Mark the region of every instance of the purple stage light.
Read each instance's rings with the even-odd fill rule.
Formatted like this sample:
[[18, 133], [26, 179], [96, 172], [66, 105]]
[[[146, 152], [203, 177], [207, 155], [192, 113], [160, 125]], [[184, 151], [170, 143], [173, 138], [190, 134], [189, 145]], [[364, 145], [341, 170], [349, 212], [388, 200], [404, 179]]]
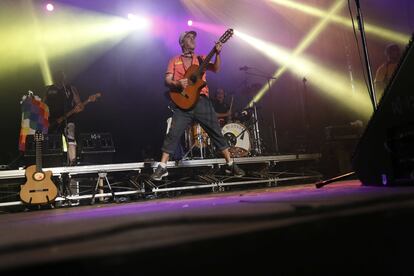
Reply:
[[193, 21], [192, 20], [188, 20], [187, 22], [188, 26], [192, 26], [193, 25]]

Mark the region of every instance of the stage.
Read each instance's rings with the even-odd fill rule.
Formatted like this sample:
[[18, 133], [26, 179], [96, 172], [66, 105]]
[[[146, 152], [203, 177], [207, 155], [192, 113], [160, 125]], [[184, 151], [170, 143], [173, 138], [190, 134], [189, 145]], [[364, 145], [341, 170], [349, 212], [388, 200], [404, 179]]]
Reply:
[[221, 273], [241, 270], [246, 273], [299, 274], [333, 274], [381, 272], [396, 274], [407, 270], [413, 241], [411, 224], [409, 218], [413, 211], [414, 187], [379, 187], [363, 186], [357, 179], [330, 184], [318, 190], [313, 183], [194, 195], [132, 202], [121, 204], [103, 204], [4, 214], [0, 215], [1, 226], [0, 267], [3, 272], [52, 272], [66, 275], [82, 272], [99, 272], [119, 274], [128, 272], [143, 273], [172, 272], [189, 273]]
[[[53, 175], [52, 180], [59, 190], [59, 195], [56, 199], [57, 206], [84, 203], [94, 203], [96, 197], [100, 200], [116, 200], [120, 198], [124, 200], [130, 195], [141, 198], [156, 197], [161, 194], [175, 195], [184, 191], [195, 190], [224, 191], [233, 187], [262, 185], [275, 186], [279, 183], [297, 181], [310, 181], [319, 179], [323, 176], [315, 170], [321, 157], [319, 153], [311, 154], [293, 154], [234, 158], [234, 161], [247, 171], [247, 175], [241, 178], [224, 175], [222, 167], [226, 164], [224, 159], [199, 159], [172, 161], [168, 162], [167, 166], [170, 172], [169, 177], [162, 181], [152, 181], [149, 176], [157, 165], [157, 162], [144, 162], [61, 167], [44, 168], [44, 171], [50, 171]], [[25, 169], [0, 171], [0, 207], [23, 205], [18, 196], [20, 185], [25, 184]]]

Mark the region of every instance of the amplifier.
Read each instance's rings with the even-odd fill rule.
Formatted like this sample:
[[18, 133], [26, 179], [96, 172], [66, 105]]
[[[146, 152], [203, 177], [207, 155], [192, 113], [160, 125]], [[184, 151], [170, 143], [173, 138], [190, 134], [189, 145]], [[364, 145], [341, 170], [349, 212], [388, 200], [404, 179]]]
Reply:
[[111, 133], [81, 133], [79, 137], [78, 142], [81, 154], [81, 159], [83, 163], [92, 164], [107, 164], [113, 162], [113, 157], [115, 153], [115, 149]]
[[363, 125], [361, 121], [355, 121], [345, 125], [339, 125], [329, 126], [325, 127], [325, 137], [327, 141], [344, 140], [349, 140], [358, 139], [361, 137], [363, 129]]

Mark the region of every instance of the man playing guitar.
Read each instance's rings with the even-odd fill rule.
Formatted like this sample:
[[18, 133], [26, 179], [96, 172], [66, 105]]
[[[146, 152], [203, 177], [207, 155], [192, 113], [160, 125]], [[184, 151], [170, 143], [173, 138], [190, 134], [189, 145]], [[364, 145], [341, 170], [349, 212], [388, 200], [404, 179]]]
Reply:
[[[155, 171], [151, 176], [153, 180], [159, 180], [168, 175], [166, 165], [169, 158], [174, 152], [181, 137], [188, 125], [193, 121], [198, 122], [207, 133], [215, 145], [217, 149], [221, 151], [227, 163], [226, 173], [241, 177], [246, 173], [235, 164], [234, 164], [230, 156], [228, 143], [221, 132], [216, 113], [209, 98], [209, 91], [206, 84], [199, 90], [200, 96], [194, 106], [189, 109], [181, 109], [176, 106], [174, 108], [174, 113], [170, 130], [166, 136], [162, 148], [162, 154], [161, 161]], [[194, 84], [195, 81], [184, 77], [188, 69], [193, 65], [200, 66], [207, 57], [194, 54], [196, 46], [196, 39], [197, 33], [194, 31], [186, 31], [181, 34], [179, 38], [179, 43], [182, 50], [182, 54], [174, 57], [169, 61], [166, 73], [165, 80], [166, 85], [173, 91], [182, 91]], [[222, 43], [218, 41], [210, 54], [215, 53], [215, 59], [214, 63], [207, 63], [206, 70], [217, 72], [219, 71], [221, 62], [220, 58], [220, 54], [222, 47]], [[206, 73], [202, 72], [201, 80], [206, 81]], [[185, 93], [181, 93], [185, 97]]]
[[80, 112], [85, 108], [81, 100], [78, 90], [72, 85], [67, 84], [65, 73], [60, 70], [55, 72], [53, 76], [54, 84], [47, 87], [46, 94], [44, 100], [44, 102], [48, 105], [50, 114], [49, 118], [49, 122], [52, 127], [49, 132], [61, 133], [65, 136], [68, 147], [68, 165], [75, 165], [76, 161], [76, 156], [77, 146], [75, 138], [75, 124], [74, 117], [67, 118], [63, 115], [72, 110], [76, 113]]

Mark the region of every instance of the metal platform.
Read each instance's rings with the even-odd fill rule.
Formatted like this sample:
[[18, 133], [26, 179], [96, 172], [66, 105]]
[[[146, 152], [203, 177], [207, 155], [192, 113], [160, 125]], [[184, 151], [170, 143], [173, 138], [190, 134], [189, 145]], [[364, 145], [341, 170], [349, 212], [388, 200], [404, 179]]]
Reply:
[[[288, 181], [318, 179], [322, 177], [318, 172], [303, 169], [299, 162], [318, 161], [321, 157], [321, 153], [313, 154], [293, 154], [253, 157], [234, 158], [234, 162], [238, 164], [247, 172], [246, 176], [237, 178], [225, 175], [222, 168], [226, 163], [224, 158], [210, 159], [171, 161], [167, 164], [171, 176], [162, 181], [154, 181], [149, 177], [159, 162], [144, 162], [78, 166], [44, 168], [43, 171], [52, 171], [53, 178], [60, 181], [59, 189], [60, 195], [55, 202], [63, 201], [68, 202], [90, 199], [94, 202], [94, 198], [103, 199], [113, 198], [112, 193], [108, 191], [108, 186], [113, 188], [115, 197], [120, 197], [137, 194], [143, 196], [151, 195], [156, 196], [160, 194], [198, 189], [210, 189], [214, 192], [224, 191], [236, 186], [241, 187], [245, 185], [262, 185], [275, 186], [279, 183]], [[16, 196], [19, 192], [20, 184], [24, 184], [25, 170], [21, 169], [0, 171], [0, 206], [22, 205]], [[78, 194], [69, 194], [63, 191], [61, 179], [65, 178], [74, 179], [86, 178], [90, 180]], [[94, 195], [93, 191], [99, 177], [103, 173], [113, 180], [111, 184], [103, 182], [98, 193]], [[9, 184], [14, 181], [20, 182], [11, 189]], [[289, 163], [289, 169], [280, 167]], [[4, 193], [3, 187], [10, 190]]]

